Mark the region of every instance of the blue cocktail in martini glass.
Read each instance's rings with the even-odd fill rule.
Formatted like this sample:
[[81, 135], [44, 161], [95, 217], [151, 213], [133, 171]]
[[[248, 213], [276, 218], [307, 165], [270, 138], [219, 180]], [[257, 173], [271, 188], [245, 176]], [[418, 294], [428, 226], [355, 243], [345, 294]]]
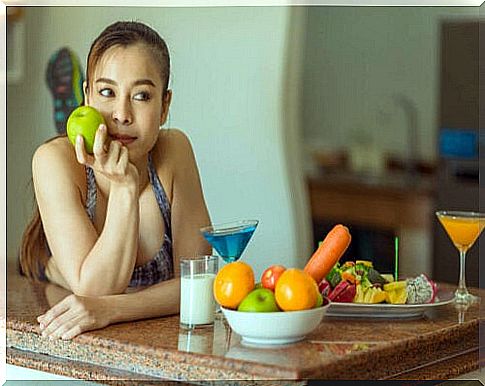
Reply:
[[208, 226], [201, 228], [201, 232], [206, 239], [218, 253], [223, 260], [228, 263], [236, 261], [240, 258], [252, 236], [259, 222], [258, 220], [243, 220]]

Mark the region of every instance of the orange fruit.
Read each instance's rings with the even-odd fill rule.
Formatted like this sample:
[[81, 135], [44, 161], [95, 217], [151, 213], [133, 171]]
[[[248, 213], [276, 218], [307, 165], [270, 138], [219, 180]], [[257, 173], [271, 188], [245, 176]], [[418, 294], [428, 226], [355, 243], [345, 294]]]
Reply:
[[275, 293], [276, 302], [283, 311], [289, 311], [304, 310], [313, 308], [316, 306], [318, 298], [318, 286], [314, 279], [306, 272], [300, 269], [295, 268], [291, 268], [283, 272], [276, 284]]
[[214, 281], [213, 290], [215, 300], [222, 306], [226, 308], [237, 309], [240, 303], [246, 296], [250, 292], [254, 289], [255, 283], [253, 270], [248, 264], [240, 261], [236, 261], [225, 265], [218, 273]]

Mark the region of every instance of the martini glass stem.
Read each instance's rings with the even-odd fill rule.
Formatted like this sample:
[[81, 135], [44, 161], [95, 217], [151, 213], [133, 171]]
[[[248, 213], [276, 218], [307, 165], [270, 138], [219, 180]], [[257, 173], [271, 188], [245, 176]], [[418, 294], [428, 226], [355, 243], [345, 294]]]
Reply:
[[455, 293], [455, 303], [459, 304], [468, 305], [479, 301], [479, 298], [469, 293], [466, 287], [465, 273], [466, 271], [465, 267], [466, 249], [459, 248], [460, 256], [460, 273], [458, 287]]
[[464, 299], [466, 299], [469, 295], [469, 294], [466, 287], [466, 282], [465, 275], [466, 271], [465, 266], [466, 251], [462, 249], [459, 250], [460, 258], [460, 270], [458, 287], [455, 293], [457, 300]]

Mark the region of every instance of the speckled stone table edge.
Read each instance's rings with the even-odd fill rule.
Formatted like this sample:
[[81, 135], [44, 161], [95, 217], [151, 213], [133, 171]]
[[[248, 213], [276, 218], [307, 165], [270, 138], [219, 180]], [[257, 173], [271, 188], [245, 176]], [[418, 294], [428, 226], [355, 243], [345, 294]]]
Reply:
[[211, 362], [211, 358], [198, 355], [189, 355], [192, 353], [186, 353], [155, 350], [142, 347], [129, 347], [129, 350], [120, 350], [120, 346], [110, 348], [91, 342], [85, 345], [77, 340], [51, 340], [43, 338], [35, 332], [12, 330], [7, 328], [7, 347], [39, 353], [116, 369], [163, 379], [182, 381], [200, 381], [228, 379], [235, 380], [260, 380], [283, 379], [295, 379], [294, 376], [282, 375], [275, 371], [272, 376], [255, 375], [253, 363], [246, 363], [247, 371], [243, 371], [245, 362], [234, 360], [226, 360], [226, 366], [221, 366], [220, 360], [215, 363]]
[[422, 366], [394, 375], [384, 379], [395, 380], [419, 380], [440, 379], [447, 380], [458, 376], [462, 374], [466, 374], [479, 369], [480, 368], [479, 355], [479, 350], [470, 350], [469, 352], [461, 354], [451, 358]]
[[[342, 358], [331, 365], [317, 369], [304, 369], [299, 375], [304, 379], [379, 379], [392, 378], [393, 374], [398, 374], [414, 368], [423, 367], [424, 364], [444, 361], [461, 353], [479, 349], [478, 328], [479, 320], [474, 320], [459, 327], [454, 327], [443, 330], [440, 334], [425, 334], [417, 338], [408, 338], [397, 343], [392, 342], [361, 352], [354, 353]], [[374, 360], [370, 361], [368, 356], [373, 356]]]
[[[171, 381], [105, 367], [44, 354], [21, 350], [13, 348], [8, 348], [6, 355], [7, 363], [15, 365], [87, 381], [90, 381], [102, 384], [126, 386], [151, 385], [160, 385], [177, 386], [198, 384], [199, 385], [213, 385], [217, 386], [221, 385], [221, 380], [213, 381]], [[280, 386], [284, 385], [293, 386], [301, 386], [306, 385], [306, 381], [270, 380], [235, 380], [225, 379], [223, 384], [229, 384], [233, 386]]]
[[[458, 344], [464, 351], [478, 347], [478, 320], [473, 320], [459, 326], [451, 327], [436, 333], [429, 333], [417, 338], [411, 338], [379, 345], [378, 347], [361, 352], [352, 353], [329, 363], [322, 364], [319, 368], [312, 367], [296, 369], [289, 367], [284, 368], [270, 365], [263, 366], [254, 362], [185, 352], [174, 350], [156, 350], [151, 347], [106, 339], [94, 335], [84, 334], [72, 341], [50, 340], [39, 336], [37, 327], [27, 322], [7, 322], [7, 346], [35, 352], [45, 353], [60, 357], [160, 378], [189, 381], [233, 379], [238, 380], [288, 379], [292, 380], [303, 379], [342, 379], [343, 374], [347, 379], [367, 379], [386, 378], [422, 364], [423, 351], [426, 356], [438, 355], [452, 343]], [[427, 360], [435, 361], [440, 358], [434, 357]], [[368, 359], [374, 354], [373, 361]]]
[[105, 383], [114, 384], [118, 381], [124, 381], [128, 380], [146, 383], [150, 381], [160, 381], [160, 379], [138, 374], [118, 370], [63, 358], [60, 358], [45, 354], [36, 353], [29, 351], [24, 351], [13, 348], [7, 348], [6, 353], [6, 357], [7, 363], [46, 372], [83, 380], [94, 381]]

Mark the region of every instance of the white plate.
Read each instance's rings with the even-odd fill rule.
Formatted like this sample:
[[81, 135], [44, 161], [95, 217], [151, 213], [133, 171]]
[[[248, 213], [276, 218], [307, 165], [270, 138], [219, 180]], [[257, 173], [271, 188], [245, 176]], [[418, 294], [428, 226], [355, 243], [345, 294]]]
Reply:
[[384, 303], [376, 304], [344, 303], [332, 302], [327, 312], [327, 316], [349, 317], [370, 318], [417, 318], [422, 316], [424, 312], [444, 306], [453, 302], [454, 294], [448, 291], [438, 290], [437, 297], [434, 303], [424, 304], [405, 304], [401, 305]]
[[242, 342], [257, 345], [269, 345], [288, 344], [303, 340], [306, 336], [318, 327], [329, 306], [327, 302], [327, 305], [313, 309], [301, 311], [279, 312], [261, 312], [257, 313], [249, 312], [241, 312], [220, 307], [223, 313], [232, 330], [242, 336]]

